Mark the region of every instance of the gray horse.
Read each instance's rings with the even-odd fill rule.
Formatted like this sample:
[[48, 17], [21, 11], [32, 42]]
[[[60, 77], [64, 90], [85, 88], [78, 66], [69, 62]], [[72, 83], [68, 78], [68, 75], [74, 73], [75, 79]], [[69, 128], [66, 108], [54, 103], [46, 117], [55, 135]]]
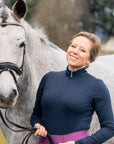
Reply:
[[[58, 47], [49, 41], [45, 34], [40, 27], [36, 29], [38, 30], [33, 30], [29, 24], [23, 19], [26, 13], [26, 2], [23, 0], [18, 0], [13, 6], [12, 10], [8, 9], [5, 5], [0, 5], [0, 107], [3, 109], [11, 108], [8, 111], [8, 117], [19, 124], [26, 127], [30, 127], [30, 123], [29, 121], [35, 101], [36, 93], [39, 83], [43, 75], [48, 72], [53, 70], [56, 71], [63, 70], [67, 67], [66, 58], [66, 53]], [[113, 85], [114, 81], [113, 74], [114, 76], [114, 55], [107, 56], [99, 57], [96, 62], [92, 63], [88, 71], [104, 80], [109, 88], [112, 97], [113, 95], [114, 93]], [[9, 144], [21, 144], [22, 138], [27, 133], [18, 133], [12, 132], [6, 128], [0, 119], [0, 126]], [[92, 122], [90, 130], [90, 134], [97, 130], [98, 122], [97, 118], [95, 117]], [[30, 141], [30, 144], [37, 144], [37, 140], [34, 136]], [[105, 143], [108, 144], [112, 144], [113, 139], [112, 139]], [[113, 109], [114, 107], [114, 96], [112, 98]]]

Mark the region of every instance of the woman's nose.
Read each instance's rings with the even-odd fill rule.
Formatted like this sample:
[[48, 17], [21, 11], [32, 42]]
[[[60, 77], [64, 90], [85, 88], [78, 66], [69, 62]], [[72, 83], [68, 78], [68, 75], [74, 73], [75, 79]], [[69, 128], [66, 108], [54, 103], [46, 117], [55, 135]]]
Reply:
[[77, 54], [79, 53], [79, 47], [76, 47], [73, 52]]

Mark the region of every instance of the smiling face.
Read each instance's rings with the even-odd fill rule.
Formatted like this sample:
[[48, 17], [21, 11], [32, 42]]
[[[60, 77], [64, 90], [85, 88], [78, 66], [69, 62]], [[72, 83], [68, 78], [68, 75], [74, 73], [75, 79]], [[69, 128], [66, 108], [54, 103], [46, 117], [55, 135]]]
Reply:
[[69, 70], [74, 71], [75, 71], [88, 66], [90, 63], [90, 51], [92, 47], [92, 42], [87, 38], [83, 36], [79, 36], [75, 38], [74, 38], [69, 47], [68, 46], [67, 54], [66, 59], [67, 57], [68, 66]]

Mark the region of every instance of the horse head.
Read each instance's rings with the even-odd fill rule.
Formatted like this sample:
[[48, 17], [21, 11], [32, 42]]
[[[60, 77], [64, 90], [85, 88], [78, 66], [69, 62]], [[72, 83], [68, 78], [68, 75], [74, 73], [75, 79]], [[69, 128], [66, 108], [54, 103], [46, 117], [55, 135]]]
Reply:
[[8, 7], [7, 7], [3, 5], [0, 5], [0, 108], [9, 108], [15, 105], [17, 99], [19, 94], [19, 89], [18, 89], [22, 80], [23, 72], [24, 59], [26, 43], [26, 36], [24, 27], [21, 25], [21, 21], [24, 16], [25, 16], [26, 12], [26, 4], [24, 0], [18, 0], [13, 6], [11, 11]]

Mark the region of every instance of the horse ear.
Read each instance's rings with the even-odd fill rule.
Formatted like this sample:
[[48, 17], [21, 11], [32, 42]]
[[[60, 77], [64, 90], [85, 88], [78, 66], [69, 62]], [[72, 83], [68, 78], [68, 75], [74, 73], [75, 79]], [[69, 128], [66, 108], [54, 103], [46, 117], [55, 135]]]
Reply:
[[24, 17], [26, 13], [27, 9], [26, 4], [26, 0], [18, 0], [13, 6], [12, 8], [13, 12], [18, 19], [19, 17], [19, 19]]

